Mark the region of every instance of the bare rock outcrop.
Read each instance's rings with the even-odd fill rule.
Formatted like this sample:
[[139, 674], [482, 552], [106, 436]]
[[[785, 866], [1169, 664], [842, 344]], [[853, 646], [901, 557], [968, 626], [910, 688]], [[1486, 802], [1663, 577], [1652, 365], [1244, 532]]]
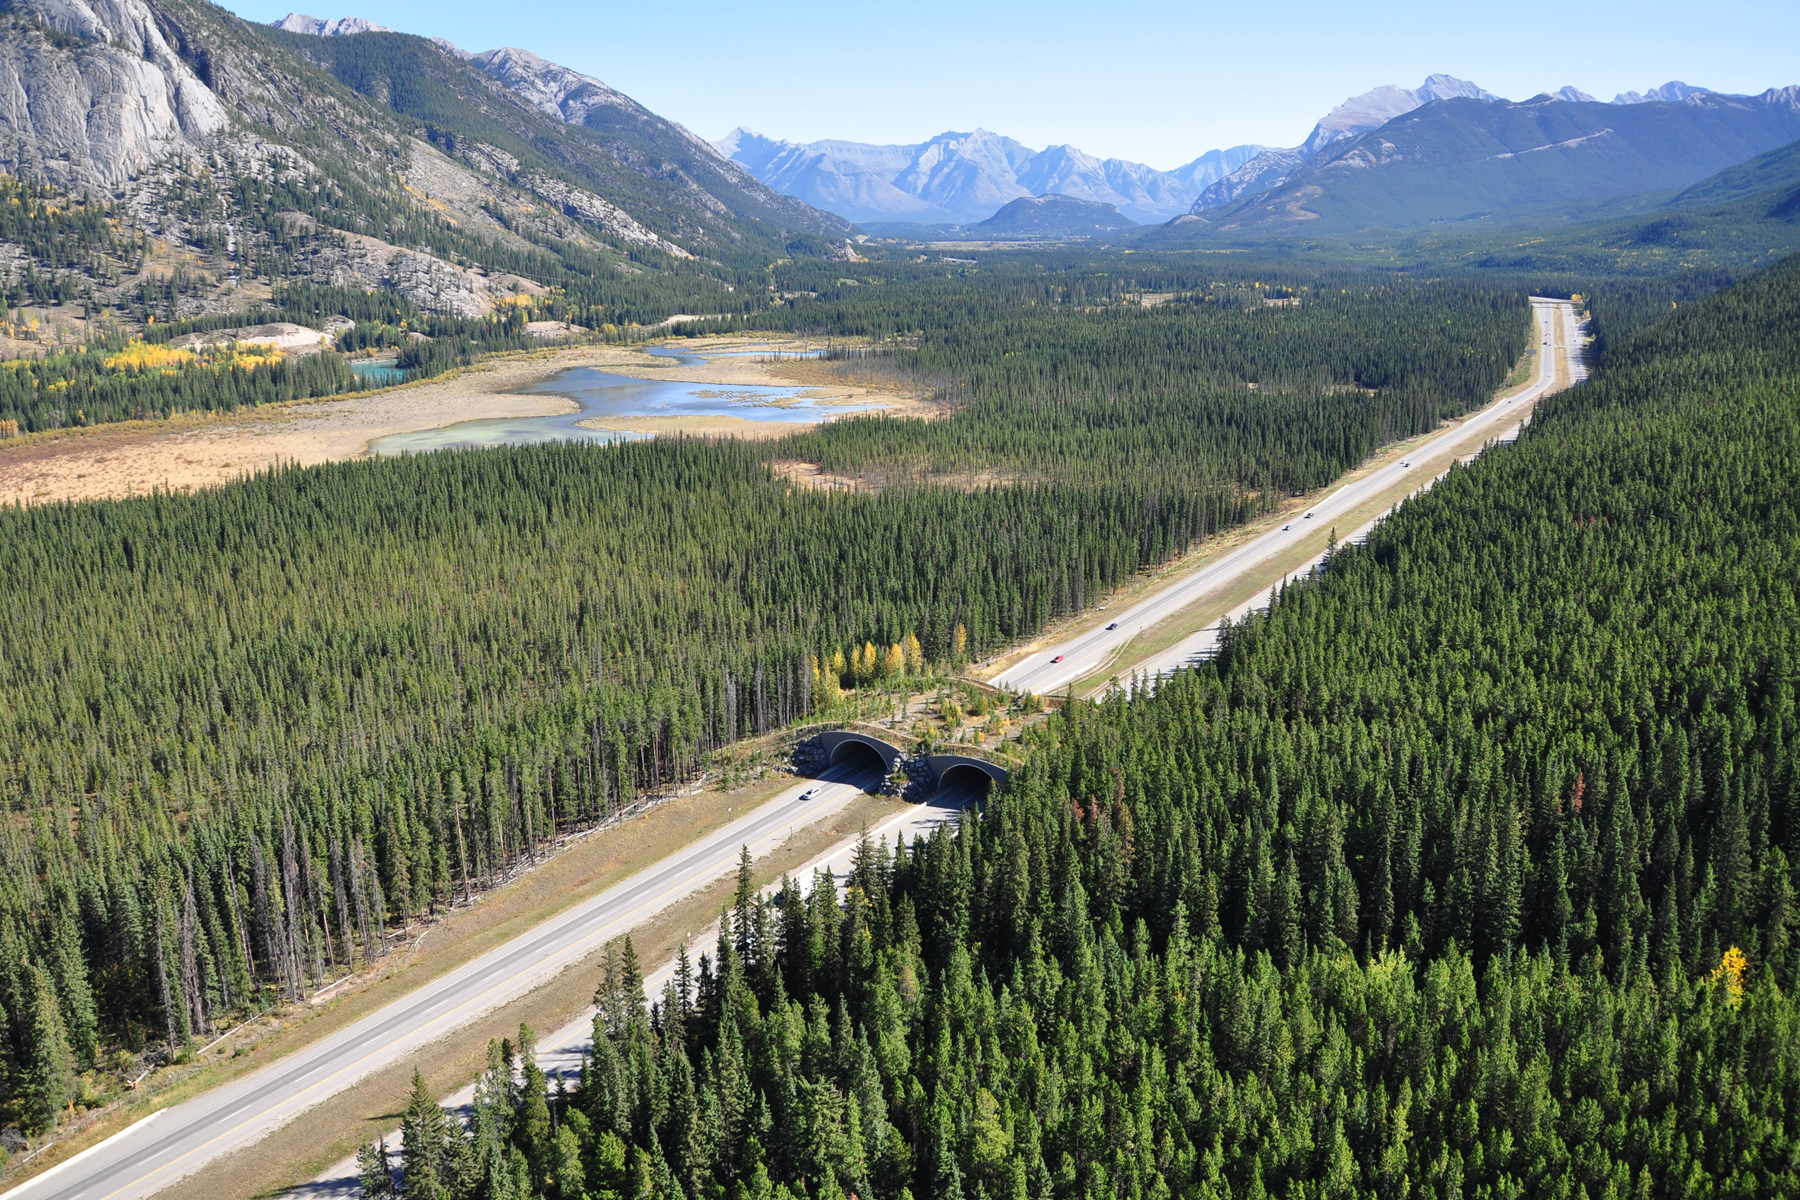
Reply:
[[566, 214], [591, 223], [626, 242], [651, 247], [677, 258], [693, 258], [689, 252], [647, 229], [621, 208], [592, 193], [541, 173], [533, 173], [517, 181], [540, 198], [562, 210]]
[[80, 190], [115, 189], [153, 163], [185, 147], [194, 147], [229, 123], [226, 108], [170, 46], [150, 9], [140, 0], [31, 0], [0, 19], [9, 25], [0, 41], [0, 170], [33, 174]]

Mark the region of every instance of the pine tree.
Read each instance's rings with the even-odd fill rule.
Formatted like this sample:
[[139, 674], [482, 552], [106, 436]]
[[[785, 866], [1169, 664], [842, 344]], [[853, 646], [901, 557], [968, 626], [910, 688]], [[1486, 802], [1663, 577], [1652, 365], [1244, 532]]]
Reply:
[[72, 1102], [74, 1091], [74, 1062], [55, 992], [45, 972], [35, 963], [27, 963], [24, 970], [25, 1007], [22, 1028], [24, 1035], [18, 1070], [18, 1096], [23, 1126], [33, 1132], [50, 1129]]
[[366, 1200], [390, 1200], [398, 1195], [388, 1155], [385, 1139], [364, 1145], [357, 1151], [358, 1175], [362, 1197]]
[[455, 1128], [451, 1117], [436, 1101], [416, 1067], [411, 1094], [402, 1118], [402, 1169], [407, 1200], [455, 1200], [455, 1180], [449, 1169], [454, 1161]]

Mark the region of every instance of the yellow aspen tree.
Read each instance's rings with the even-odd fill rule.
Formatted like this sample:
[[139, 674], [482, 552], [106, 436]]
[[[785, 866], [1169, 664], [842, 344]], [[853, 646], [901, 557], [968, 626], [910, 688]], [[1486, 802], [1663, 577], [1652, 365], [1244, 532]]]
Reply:
[[967, 647], [967, 631], [964, 625], [960, 622], [954, 627], [953, 638], [953, 656], [959, 661], [965, 656]]
[[836, 648], [832, 654], [830, 664], [831, 673], [841, 682], [847, 670], [845, 657], [842, 648]]
[[858, 678], [873, 678], [880, 666], [880, 653], [870, 640], [865, 642], [861, 655], [862, 665]]
[[904, 676], [906, 668], [906, 658], [904, 650], [900, 643], [895, 643], [888, 650], [884, 656], [881, 665], [881, 670], [884, 677], [891, 680], [896, 680]]
[[911, 672], [917, 672], [923, 663], [923, 657], [922, 646], [916, 633], [908, 632], [902, 642], [907, 670]]
[[1728, 1006], [1735, 1010], [1741, 1006], [1745, 989], [1744, 976], [1748, 966], [1748, 959], [1737, 946], [1733, 945], [1724, 952], [1720, 964], [1709, 974], [1709, 981], [1716, 986], [1722, 982], [1726, 991]]

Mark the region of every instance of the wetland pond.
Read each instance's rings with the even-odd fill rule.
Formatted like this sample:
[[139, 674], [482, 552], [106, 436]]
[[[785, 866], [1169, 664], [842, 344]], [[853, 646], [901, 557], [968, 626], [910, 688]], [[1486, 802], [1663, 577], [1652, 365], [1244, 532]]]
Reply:
[[[590, 367], [569, 368], [524, 389], [524, 393], [564, 396], [579, 406], [575, 411], [547, 416], [480, 419], [377, 438], [369, 444], [369, 453], [380, 455], [576, 440], [606, 443], [652, 436], [646, 433], [587, 427], [589, 423], [628, 417], [733, 417], [755, 421], [815, 423], [835, 414], [864, 410], [866, 406], [815, 401], [807, 396], [808, 388], [797, 386], [720, 384], [638, 378]], [[678, 365], [700, 365], [708, 359], [674, 347], [651, 347], [647, 353]], [[737, 357], [730, 353], [707, 357]]]

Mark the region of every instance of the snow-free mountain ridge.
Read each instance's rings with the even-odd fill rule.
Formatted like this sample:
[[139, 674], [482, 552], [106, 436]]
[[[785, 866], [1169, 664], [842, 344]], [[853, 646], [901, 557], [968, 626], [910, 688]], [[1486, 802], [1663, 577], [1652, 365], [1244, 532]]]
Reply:
[[1170, 172], [1122, 159], [1099, 159], [1067, 144], [1035, 150], [1013, 139], [985, 130], [945, 132], [920, 143], [885, 145], [829, 140], [801, 144], [773, 138], [740, 127], [715, 143], [719, 151], [773, 189], [858, 222], [964, 223], [985, 220], [1010, 200], [1055, 193], [1111, 205], [1136, 222], [1160, 222], [1187, 210], [1201, 189], [1256, 155], [1263, 148], [1251, 145], [1211, 151]]
[[279, 21], [272, 23], [274, 27], [288, 32], [316, 36], [342, 36], [371, 32], [395, 32], [389, 27], [380, 25], [360, 17], [347, 17], [332, 19], [324, 19], [296, 13], [290, 13]]
[[1171, 224], [1170, 233], [1210, 231], [1236, 236], [1265, 236], [1302, 224], [1317, 232], [1493, 220], [1513, 211], [1677, 190], [1800, 139], [1800, 88], [1787, 87], [1741, 97], [1688, 88], [1680, 99], [1607, 103], [1568, 99], [1569, 89], [1516, 102], [1456, 98], [1428, 104], [1356, 137], [1337, 140], [1302, 160], [1277, 182], [1234, 202], [1198, 211]]
[[630, 256], [683, 261], [736, 252], [778, 253], [797, 240], [816, 253], [849, 235], [849, 223], [770, 190], [691, 133], [593, 80], [517, 50], [472, 57], [355, 17], [323, 19], [296, 13], [269, 25], [252, 25], [206, 0], [8, 0], [0, 51], [0, 172], [103, 199], [122, 228], [172, 244], [226, 245], [229, 267], [203, 292], [183, 296], [187, 316], [206, 304], [229, 308], [240, 264], [259, 261], [275, 243], [305, 247], [281, 268], [285, 281], [396, 291], [429, 312], [477, 316], [517, 293], [543, 293], [545, 282], [507, 269], [522, 255], [542, 274], [566, 248], [580, 255], [578, 270], [608, 267], [631, 274]]
[[[1249, 198], [1279, 189], [1305, 165], [1322, 156], [1327, 149], [1372, 132], [1433, 102], [1470, 99], [1497, 104], [1511, 103], [1473, 83], [1445, 74], [1432, 74], [1415, 90], [1383, 85], [1347, 100], [1322, 117], [1306, 140], [1294, 147], [1268, 150], [1201, 191], [1190, 211], [1196, 215], [1236, 205]], [[1677, 80], [1643, 92], [1619, 93], [1611, 104], [1675, 103], [1713, 92]], [[1573, 104], [1595, 104], [1595, 97], [1571, 85], [1536, 98]]]

